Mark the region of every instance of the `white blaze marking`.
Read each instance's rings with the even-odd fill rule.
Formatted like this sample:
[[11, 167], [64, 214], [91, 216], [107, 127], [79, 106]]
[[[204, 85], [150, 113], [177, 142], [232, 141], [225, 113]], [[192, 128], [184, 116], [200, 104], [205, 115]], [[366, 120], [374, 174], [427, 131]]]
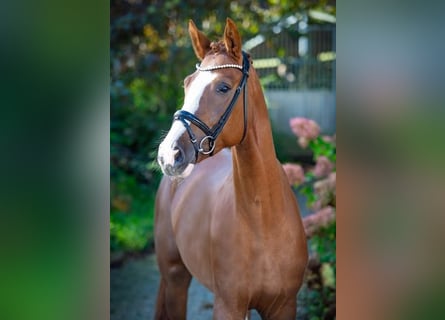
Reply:
[[210, 72], [200, 72], [196, 78], [193, 81], [188, 91], [188, 93], [185, 97], [184, 105], [182, 109], [194, 114], [197, 110], [199, 106], [199, 102], [201, 98], [205, 88], [216, 78], [217, 74]]
[[[190, 86], [185, 97], [184, 104], [182, 109], [194, 114], [195, 114], [199, 106], [199, 102], [206, 87], [216, 78], [217, 74], [210, 72], [199, 72], [199, 73]], [[179, 139], [179, 138], [186, 130], [183, 124], [179, 121], [174, 121], [170, 130], [160, 146], [158, 151], [159, 155], [163, 157], [165, 166], [166, 164], [174, 165], [175, 153], [172, 148], [173, 143]], [[186, 171], [190, 174], [191, 170], [189, 165]]]

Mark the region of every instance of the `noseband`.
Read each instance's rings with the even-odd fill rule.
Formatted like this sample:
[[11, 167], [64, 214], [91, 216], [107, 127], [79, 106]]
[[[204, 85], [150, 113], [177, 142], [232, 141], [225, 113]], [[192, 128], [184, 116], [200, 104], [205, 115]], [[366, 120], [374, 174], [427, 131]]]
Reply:
[[[196, 67], [198, 71], [210, 71], [227, 68], [236, 68], [242, 71], [243, 75], [239, 85], [236, 90], [232, 99], [229, 105], [217, 123], [211, 128], [210, 128], [201, 120], [193, 114], [184, 110], [178, 110], [174, 115], [174, 121], [178, 120], [182, 122], [188, 133], [191, 142], [195, 150], [195, 158], [197, 159], [199, 153], [206, 155], [212, 155], [215, 148], [215, 142], [225, 125], [242, 90], [244, 89], [243, 95], [244, 97], [244, 124], [243, 135], [240, 144], [244, 139], [246, 134], [247, 122], [247, 84], [246, 86], [250, 64], [248, 56], [245, 52], [242, 52], [243, 56], [243, 65], [229, 64], [206, 67], [201, 67], [197, 63]], [[198, 142], [190, 126], [189, 122], [193, 124], [206, 134], [205, 135], [198, 144]], [[209, 148], [208, 150], [204, 149], [204, 142], [208, 140]]]

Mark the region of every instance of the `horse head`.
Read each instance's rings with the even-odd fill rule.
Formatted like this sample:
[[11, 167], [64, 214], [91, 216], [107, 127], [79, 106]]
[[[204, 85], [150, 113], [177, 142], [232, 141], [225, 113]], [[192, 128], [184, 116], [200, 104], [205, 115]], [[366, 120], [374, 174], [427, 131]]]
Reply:
[[[193, 21], [189, 20], [189, 32], [195, 54], [200, 61], [195, 72], [185, 78], [184, 83], [185, 94], [184, 103], [181, 109], [175, 113], [172, 125], [167, 135], [159, 147], [158, 154], [158, 162], [164, 174], [174, 177], [185, 177], [190, 174], [195, 164], [219, 152], [224, 148], [231, 147], [242, 142], [246, 133], [247, 121], [247, 82], [250, 64], [249, 56], [240, 49], [242, 45], [240, 35], [234, 22], [228, 18], [226, 24], [222, 41], [212, 43], [196, 26]], [[237, 99], [242, 95], [243, 99]]]

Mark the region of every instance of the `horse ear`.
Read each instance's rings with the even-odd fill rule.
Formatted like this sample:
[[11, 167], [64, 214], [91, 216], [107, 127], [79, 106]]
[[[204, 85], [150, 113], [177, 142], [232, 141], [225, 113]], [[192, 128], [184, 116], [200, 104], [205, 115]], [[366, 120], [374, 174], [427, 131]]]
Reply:
[[242, 55], [242, 47], [241, 38], [239, 34], [238, 30], [234, 22], [229, 18], [227, 18], [224, 33], [224, 42], [227, 52], [231, 55], [237, 60], [241, 60], [240, 59]]
[[210, 49], [210, 42], [208, 38], [199, 30], [198, 29], [192, 20], [189, 20], [189, 33], [195, 53], [199, 60], [202, 60], [206, 54]]

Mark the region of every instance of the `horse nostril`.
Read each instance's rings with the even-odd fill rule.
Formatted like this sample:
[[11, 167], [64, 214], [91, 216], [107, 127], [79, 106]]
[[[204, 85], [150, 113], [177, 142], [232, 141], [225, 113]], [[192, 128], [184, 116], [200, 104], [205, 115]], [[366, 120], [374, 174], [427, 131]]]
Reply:
[[181, 165], [185, 160], [184, 153], [181, 148], [177, 147], [176, 146], [173, 150], [174, 152], [174, 156], [175, 164], [177, 165]]

